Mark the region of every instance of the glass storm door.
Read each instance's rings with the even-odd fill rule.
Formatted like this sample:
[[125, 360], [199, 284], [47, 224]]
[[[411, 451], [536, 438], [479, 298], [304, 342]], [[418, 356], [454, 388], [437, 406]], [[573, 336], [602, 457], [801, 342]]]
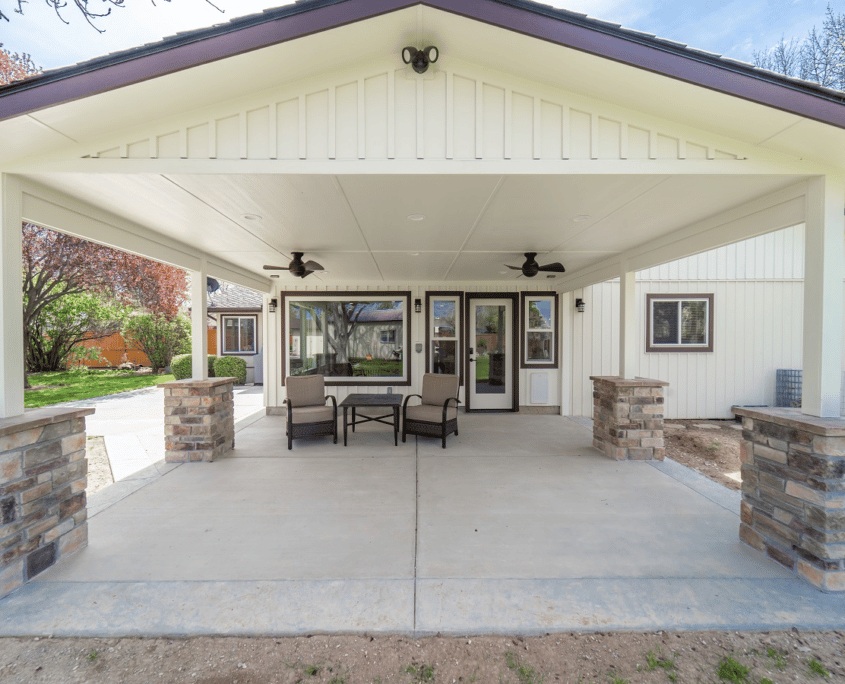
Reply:
[[469, 369], [468, 378], [469, 406], [470, 410], [483, 409], [512, 410], [513, 375], [511, 342], [512, 336], [512, 299], [498, 299], [474, 298], [469, 300], [469, 332], [468, 349]]

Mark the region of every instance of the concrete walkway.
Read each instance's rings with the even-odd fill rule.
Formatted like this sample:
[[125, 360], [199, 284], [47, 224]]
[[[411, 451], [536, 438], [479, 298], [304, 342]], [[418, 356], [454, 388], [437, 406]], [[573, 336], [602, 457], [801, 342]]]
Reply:
[[238, 432], [232, 456], [211, 464], [186, 464], [171, 469], [90, 518], [90, 547], [0, 602], [0, 635], [245, 635], [361, 632], [470, 634], [494, 632], [532, 634], [563, 630], [845, 627], [845, 596], [821, 594], [738, 540], [738, 496], [676, 464], [616, 463], [592, 449], [590, 432], [572, 420], [553, 416], [474, 414], [460, 417], [460, 434], [442, 451], [437, 440], [416, 437], [394, 448], [390, 429], [368, 425], [352, 435], [347, 449], [328, 438], [299, 441], [287, 452], [282, 417], [264, 416]]

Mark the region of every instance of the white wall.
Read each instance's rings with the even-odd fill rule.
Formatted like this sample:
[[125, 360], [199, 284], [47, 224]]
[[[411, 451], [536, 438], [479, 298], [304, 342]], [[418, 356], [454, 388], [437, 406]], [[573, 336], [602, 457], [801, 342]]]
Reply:
[[[803, 270], [804, 249], [802, 225], [638, 272], [636, 285], [639, 327], [637, 338], [640, 376], [667, 381], [666, 417], [673, 418], [730, 418], [732, 404], [774, 404], [775, 373], [778, 368], [799, 369], [802, 365]], [[569, 298], [582, 297], [586, 303], [586, 312], [574, 315], [572, 330], [572, 415], [592, 416], [592, 390], [589, 375], [617, 375], [619, 332], [619, 283], [616, 279], [568, 294]], [[646, 293], [714, 293], [714, 349], [713, 353], [645, 353]]]

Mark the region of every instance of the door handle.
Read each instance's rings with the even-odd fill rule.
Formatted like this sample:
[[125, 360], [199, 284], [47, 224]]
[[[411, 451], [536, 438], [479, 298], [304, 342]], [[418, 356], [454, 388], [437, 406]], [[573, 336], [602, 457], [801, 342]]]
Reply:
[[473, 362], [477, 359], [472, 358], [468, 358], [468, 359], [469, 362]]

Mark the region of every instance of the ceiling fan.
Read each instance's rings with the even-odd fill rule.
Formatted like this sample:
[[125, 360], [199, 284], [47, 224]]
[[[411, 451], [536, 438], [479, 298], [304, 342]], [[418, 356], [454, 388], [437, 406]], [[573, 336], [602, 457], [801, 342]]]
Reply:
[[557, 262], [542, 266], [538, 264], [535, 258], [537, 254], [536, 252], [525, 252], [526, 261], [520, 267], [505, 265], [512, 270], [521, 270], [523, 276], [530, 278], [536, 276], [538, 272], [542, 272], [565, 273], [565, 268], [561, 263]]
[[303, 252], [292, 252], [293, 258], [287, 267], [281, 266], [263, 265], [264, 270], [288, 270], [292, 275], [303, 278], [317, 271], [324, 271], [325, 269], [318, 263], [311, 260], [304, 262], [302, 260]]

